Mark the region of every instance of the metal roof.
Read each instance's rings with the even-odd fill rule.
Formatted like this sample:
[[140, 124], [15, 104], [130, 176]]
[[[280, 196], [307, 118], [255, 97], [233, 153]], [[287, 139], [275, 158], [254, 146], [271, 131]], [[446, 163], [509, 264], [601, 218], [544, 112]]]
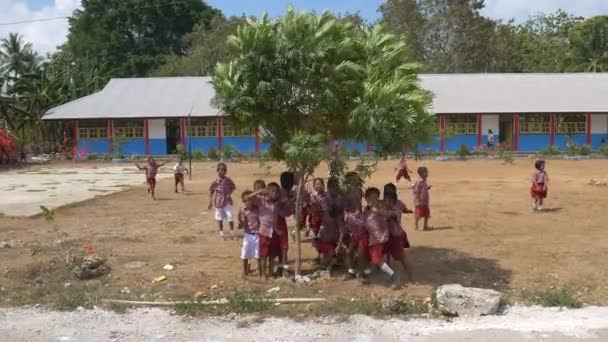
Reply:
[[219, 111], [211, 104], [215, 93], [209, 77], [168, 77], [166, 78], [147, 78], [113, 79], [99, 92], [48, 110], [44, 116], [44, 120], [106, 118], [110, 119], [131, 118], [149, 118], [186, 117], [190, 113], [194, 117], [217, 116]]
[[[574, 74], [426, 74], [420, 75], [423, 88], [430, 90], [434, 95], [432, 111], [436, 113], [544, 113], [558, 112], [565, 113], [608, 113], [608, 73], [576, 73]], [[209, 77], [168, 77], [157, 78], [112, 79], [102, 91], [79, 99], [49, 110], [44, 116], [45, 120], [105, 118], [111, 119], [128, 118], [183, 117], [192, 112], [192, 117], [206, 117], [218, 115], [219, 110], [211, 104], [215, 93]]]

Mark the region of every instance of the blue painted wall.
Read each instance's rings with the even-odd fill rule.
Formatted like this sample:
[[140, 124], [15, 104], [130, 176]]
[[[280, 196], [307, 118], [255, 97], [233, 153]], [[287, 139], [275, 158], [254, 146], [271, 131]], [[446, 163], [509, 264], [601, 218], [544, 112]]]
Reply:
[[110, 150], [110, 144], [109, 139], [78, 139], [78, 148], [79, 154], [85, 153], [86, 154], [108, 154]]
[[[566, 134], [556, 134], [555, 137], [555, 144], [558, 148], [562, 150], [566, 149], [567, 139], [568, 135]], [[587, 138], [586, 134], [573, 134], [571, 137], [574, 142], [580, 146], [586, 145]]]
[[217, 152], [218, 146], [218, 137], [194, 137], [192, 138], [186, 138], [186, 150], [190, 147], [189, 139], [192, 140], [191, 144], [193, 153], [195, 151], [201, 151], [206, 155], [212, 146]]
[[366, 153], [367, 149], [367, 143], [361, 142], [352, 141], [348, 141], [346, 142], [345, 143], [346, 149], [350, 152], [354, 151], [355, 149], [359, 151], [361, 153]]
[[247, 137], [223, 137], [222, 141], [223, 147], [230, 145], [235, 149], [242, 153], [251, 153], [255, 152], [255, 137], [251, 136]]
[[608, 134], [592, 134], [591, 137], [591, 141], [592, 149], [594, 150], [598, 150], [602, 147], [602, 143], [601, 140], [604, 139], [607, 141], [608, 141]]
[[428, 153], [436, 152], [441, 150], [440, 136], [434, 134], [432, 142], [429, 144], [419, 144], [418, 147], [418, 151], [423, 154]]
[[[152, 155], [167, 155], [167, 144], [166, 139], [149, 139], [149, 143], [150, 153]], [[145, 145], [144, 147], [144, 154], [145, 152]]]
[[477, 135], [457, 135], [446, 139], [445, 143], [446, 147], [446, 151], [450, 151], [451, 152], [455, 151], [460, 148], [463, 144], [467, 146], [471, 152], [475, 151], [477, 146]]
[[[136, 154], [142, 156], [146, 154], [145, 143], [145, 139], [143, 138], [132, 138], [122, 145], [122, 152], [124, 156], [130, 156], [134, 154]], [[118, 151], [114, 151], [114, 153], [118, 153]]]
[[519, 136], [519, 151], [524, 152], [534, 152], [547, 147], [551, 146], [551, 138], [550, 134], [523, 134]]

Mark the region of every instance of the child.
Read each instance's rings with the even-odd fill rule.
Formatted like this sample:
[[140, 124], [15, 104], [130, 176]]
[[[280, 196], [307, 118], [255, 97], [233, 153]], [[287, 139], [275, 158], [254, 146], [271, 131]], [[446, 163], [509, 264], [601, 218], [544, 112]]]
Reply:
[[543, 210], [543, 201], [547, 196], [548, 188], [548, 184], [549, 180], [547, 172], [545, 170], [545, 160], [537, 160], [535, 163], [535, 167], [536, 171], [532, 174], [531, 181], [532, 185], [530, 190], [533, 201], [532, 202], [532, 208], [535, 212], [536, 210], [541, 211]]
[[239, 224], [238, 228], [243, 230], [244, 232], [243, 242], [241, 252], [241, 258], [243, 262], [243, 276], [247, 276], [249, 273], [249, 259], [257, 259], [258, 264], [259, 276], [263, 276], [261, 262], [259, 252], [259, 233], [260, 223], [259, 212], [255, 204], [255, 199], [250, 195], [254, 192], [247, 190], [242, 193], [242, 199], [245, 207], [241, 209], [238, 216], [239, 220]]
[[410, 173], [412, 172], [408, 167], [405, 159], [405, 155], [403, 155], [399, 163], [395, 169], [396, 173], [396, 183], [398, 183], [401, 178], [405, 178], [408, 182], [412, 182], [411, 181]]
[[[368, 262], [367, 258], [368, 254], [368, 236], [362, 215], [362, 203], [363, 193], [361, 189], [363, 182], [356, 172], [348, 172], [345, 176], [344, 182], [345, 188], [344, 211], [345, 209], [344, 218], [345, 242], [347, 247], [345, 260], [348, 270], [344, 280], [356, 279], [357, 275], [354, 265], [354, 254], [357, 253], [360, 269], [365, 269]], [[360, 277], [363, 279], [365, 275], [359, 272]]]
[[289, 277], [288, 260], [289, 236], [286, 218], [292, 215], [295, 209], [293, 205], [295, 201], [293, 190], [295, 182], [295, 174], [289, 170], [280, 174], [281, 196], [278, 212], [278, 228], [280, 233], [273, 238], [277, 240], [281, 248], [281, 252], [278, 271], [285, 277]]
[[[384, 260], [384, 253], [387, 248], [389, 237], [389, 231], [386, 213], [380, 200], [380, 191], [376, 188], [368, 188], [365, 193], [365, 197], [367, 205], [364, 211], [364, 217], [369, 236], [369, 255], [372, 266], [378, 268], [389, 276], [392, 284], [391, 288], [397, 288], [398, 284], [398, 279], [397, 275], [394, 271]], [[371, 270], [367, 272], [372, 273]]]
[[255, 192], [265, 189], [266, 189], [266, 184], [264, 181], [264, 180], [259, 179], [255, 181], [253, 185], [254, 191]]
[[427, 184], [428, 173], [428, 169], [425, 167], [419, 167], [417, 171], [420, 178], [416, 183], [412, 186], [414, 194], [415, 214], [415, 226], [416, 230], [419, 230], [419, 221], [422, 217], [423, 221], [423, 230], [428, 230], [428, 219], [432, 216], [430, 215], [429, 198], [429, 191], [432, 187]]
[[208, 210], [215, 206], [215, 218], [218, 223], [221, 238], [224, 238], [223, 225], [224, 220], [228, 220], [231, 235], [231, 239], [234, 239], [234, 228], [232, 212], [232, 206], [233, 202], [231, 196], [236, 187], [234, 183], [230, 178], [226, 176], [227, 171], [227, 167], [225, 163], [219, 163], [216, 169], [218, 174], [218, 178], [212, 182], [209, 188], [210, 193]]
[[178, 185], [180, 185], [183, 193], [184, 191], [185, 193], [184, 182], [184, 173], [189, 173], [189, 170], [181, 164], [183, 163], [182, 159], [179, 159], [178, 163], [173, 167], [174, 172], [175, 188], [175, 193], [178, 193]]
[[313, 242], [320, 256], [321, 265], [331, 272], [335, 264], [337, 254], [344, 237], [343, 230], [343, 226], [344, 218], [342, 205], [339, 200], [328, 198], [328, 211], [324, 216], [318, 239]]
[[401, 224], [401, 217], [403, 213], [412, 213], [403, 202], [398, 199], [397, 190], [395, 185], [391, 183], [384, 186], [383, 203], [389, 215], [388, 219], [389, 229], [389, 237], [388, 254], [395, 260], [400, 261], [407, 274], [410, 281], [413, 280], [413, 266], [410, 260], [409, 254], [407, 250], [411, 247], [406, 233]]
[[273, 242], [273, 236], [279, 234], [277, 222], [278, 214], [278, 208], [281, 196], [280, 186], [275, 182], [268, 184], [267, 188], [256, 191], [246, 197], [247, 200], [251, 199], [255, 200], [255, 205], [258, 211], [259, 223], [259, 255], [261, 262], [261, 268], [263, 271], [266, 279], [274, 272], [274, 259], [280, 255], [280, 245]]
[[140, 170], [145, 170], [146, 176], [146, 180], [148, 187], [148, 193], [151, 194], [152, 199], [154, 200], [156, 199], [155, 195], [156, 177], [159, 168], [165, 165], [168, 162], [157, 163], [153, 157], [149, 156], [146, 164], [142, 167], [137, 163], [134, 165]]
[[310, 204], [309, 209], [309, 215], [310, 227], [313, 232], [315, 238], [317, 238], [324, 214], [327, 195], [325, 191], [325, 185], [323, 179], [319, 178], [315, 178], [313, 182], [313, 186], [314, 190], [309, 196], [309, 200]]

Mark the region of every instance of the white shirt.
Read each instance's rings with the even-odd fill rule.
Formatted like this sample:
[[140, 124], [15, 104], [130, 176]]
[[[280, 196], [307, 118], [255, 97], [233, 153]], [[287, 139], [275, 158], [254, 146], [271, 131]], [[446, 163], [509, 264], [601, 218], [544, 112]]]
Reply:
[[173, 168], [175, 174], [184, 174], [184, 173], [186, 169], [184, 166], [177, 163]]

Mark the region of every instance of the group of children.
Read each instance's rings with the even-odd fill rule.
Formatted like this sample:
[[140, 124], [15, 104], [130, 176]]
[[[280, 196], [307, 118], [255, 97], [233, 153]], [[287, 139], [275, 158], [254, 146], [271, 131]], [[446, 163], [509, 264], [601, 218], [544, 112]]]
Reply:
[[[148, 186], [148, 193], [154, 201], [156, 198], [155, 194], [156, 182], [156, 177], [159, 168], [167, 164], [168, 161], [158, 163], [154, 158], [149, 156], [145, 165], [141, 166], [137, 163], [134, 165], [140, 170], [145, 171], [146, 178], [146, 182]], [[175, 164], [173, 168], [175, 185], [175, 193], [178, 193], [178, 187], [181, 187], [182, 192], [186, 191], [185, 190], [184, 183], [184, 174], [189, 173], [189, 170], [183, 166], [183, 162], [180, 158], [179, 161]]]

